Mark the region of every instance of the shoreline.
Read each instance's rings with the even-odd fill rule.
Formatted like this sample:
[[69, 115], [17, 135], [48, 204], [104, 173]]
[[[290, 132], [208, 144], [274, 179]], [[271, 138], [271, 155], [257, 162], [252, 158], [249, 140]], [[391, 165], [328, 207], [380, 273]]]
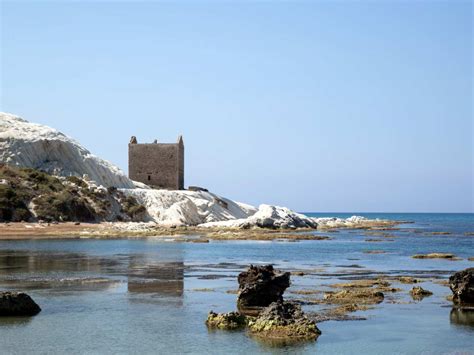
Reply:
[[274, 240], [278, 239], [299, 240], [314, 240], [333, 239], [329, 236], [323, 236], [314, 232], [333, 233], [340, 229], [380, 230], [394, 230], [396, 225], [407, 223], [403, 221], [369, 220], [350, 226], [323, 226], [316, 229], [308, 228], [289, 229], [251, 228], [247, 229], [226, 227], [173, 226], [167, 226], [151, 223], [140, 223], [108, 222], [90, 223], [64, 222], [55, 224], [51, 223], [25, 222], [12, 222], [0, 224], [0, 240], [27, 240], [32, 239], [36, 240], [49, 239], [107, 239], [159, 237], [170, 237], [184, 241], [227, 240]]

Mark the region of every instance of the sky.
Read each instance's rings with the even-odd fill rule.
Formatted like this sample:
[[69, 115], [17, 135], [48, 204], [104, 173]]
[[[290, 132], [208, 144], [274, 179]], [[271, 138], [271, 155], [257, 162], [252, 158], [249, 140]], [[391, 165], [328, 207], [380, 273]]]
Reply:
[[185, 137], [185, 184], [201, 186], [226, 197], [253, 204], [267, 203], [286, 206], [298, 211], [337, 212], [474, 212], [473, 79], [472, 73], [473, 7], [470, 1], [183, 1], [164, 2], [152, 1], [17, 1], [1, 1], [0, 91], [0, 111], [14, 113], [30, 121], [51, 126], [75, 138], [95, 154], [116, 164], [127, 172], [128, 143], [132, 134], [141, 142], [175, 142], [180, 133]]

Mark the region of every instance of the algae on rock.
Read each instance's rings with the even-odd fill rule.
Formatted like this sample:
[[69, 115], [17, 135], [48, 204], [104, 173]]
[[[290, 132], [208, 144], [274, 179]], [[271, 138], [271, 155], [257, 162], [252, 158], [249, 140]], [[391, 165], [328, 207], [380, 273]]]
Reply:
[[260, 337], [273, 339], [312, 340], [316, 339], [321, 333], [314, 321], [307, 318], [302, 310], [300, 305], [294, 302], [284, 301], [279, 301], [271, 304], [262, 311], [257, 318], [248, 321], [248, 326], [250, 333]]
[[233, 330], [242, 329], [247, 326], [247, 317], [237, 312], [221, 313], [216, 313], [210, 310], [208, 317], [206, 321], [206, 325], [210, 328], [214, 328], [226, 330]]

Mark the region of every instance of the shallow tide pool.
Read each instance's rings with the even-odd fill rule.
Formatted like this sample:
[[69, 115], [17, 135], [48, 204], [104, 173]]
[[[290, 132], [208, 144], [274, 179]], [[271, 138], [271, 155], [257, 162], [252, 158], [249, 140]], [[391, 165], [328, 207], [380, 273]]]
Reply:
[[[467, 258], [474, 256], [474, 237], [467, 234], [474, 231], [474, 215], [435, 215], [431, 217], [403, 215], [398, 218], [416, 222], [402, 225], [399, 230], [385, 231], [390, 237], [375, 236], [360, 230], [347, 230], [336, 233], [317, 232], [331, 236], [331, 240], [290, 242], [280, 241], [217, 241], [206, 244], [163, 242], [161, 238], [102, 240], [54, 240], [0, 241], [0, 290], [25, 290], [42, 308], [42, 313], [32, 318], [0, 318], [0, 348], [1, 353], [186, 353], [222, 354], [227, 353], [362, 353], [371, 354], [394, 353], [474, 353], [474, 313], [453, 310], [446, 297], [452, 293], [442, 282], [456, 271], [474, 266]], [[392, 283], [402, 291], [386, 296], [384, 301], [371, 309], [350, 314], [366, 320], [328, 321], [319, 323], [322, 334], [317, 341], [284, 347], [258, 341], [241, 332], [208, 331], [204, 323], [209, 310], [221, 312], [235, 310], [237, 282], [236, 275], [250, 264], [271, 263], [283, 270], [304, 272], [304, 276], [291, 276], [292, 284], [285, 294], [285, 298], [303, 300], [307, 297], [293, 292], [308, 289], [329, 290], [332, 283], [349, 281], [355, 278], [414, 276], [422, 279], [421, 286], [433, 292], [432, 296], [416, 302], [407, 294], [412, 285]], [[412, 259], [414, 253], [451, 252], [463, 259], [458, 261]], [[318, 311], [318, 306], [304, 304], [304, 310], [310, 314]], [[384, 254], [368, 254], [367, 250], [384, 250]], [[452, 233], [448, 235], [432, 235], [439, 231]], [[372, 243], [366, 239], [386, 239]]]

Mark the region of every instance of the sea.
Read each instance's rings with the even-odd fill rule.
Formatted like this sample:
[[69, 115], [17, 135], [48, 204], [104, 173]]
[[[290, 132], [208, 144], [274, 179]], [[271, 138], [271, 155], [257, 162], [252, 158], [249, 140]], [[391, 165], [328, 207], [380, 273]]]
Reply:
[[[26, 291], [43, 309], [36, 317], [0, 317], [0, 354], [308, 354], [474, 354], [474, 311], [453, 309], [446, 280], [455, 272], [474, 266], [468, 259], [474, 257], [474, 214], [436, 214], [306, 213], [317, 217], [357, 215], [401, 221], [394, 230], [376, 231], [349, 229], [332, 233], [317, 231], [312, 233], [331, 237], [326, 240], [296, 241], [211, 241], [207, 243], [187, 243], [164, 237], [105, 239], [0, 240], [0, 290]], [[225, 312], [236, 310], [237, 275], [251, 264], [270, 264], [281, 270], [304, 272], [291, 277], [291, 285], [283, 297], [301, 302], [307, 315], [317, 314], [322, 307], [308, 302], [313, 295], [301, 295], [300, 290], [331, 291], [331, 284], [364, 278], [411, 276], [422, 280], [418, 285], [434, 293], [431, 297], [413, 301], [408, 292], [413, 286], [392, 281], [392, 286], [401, 290], [385, 295], [384, 301], [368, 310], [351, 313], [352, 319], [323, 321], [317, 324], [322, 333], [316, 341], [285, 345], [253, 337], [243, 331], [208, 330], [205, 324], [208, 311]], [[413, 259], [413, 255], [433, 252], [452, 253], [458, 257], [454, 260], [438, 259]]]

